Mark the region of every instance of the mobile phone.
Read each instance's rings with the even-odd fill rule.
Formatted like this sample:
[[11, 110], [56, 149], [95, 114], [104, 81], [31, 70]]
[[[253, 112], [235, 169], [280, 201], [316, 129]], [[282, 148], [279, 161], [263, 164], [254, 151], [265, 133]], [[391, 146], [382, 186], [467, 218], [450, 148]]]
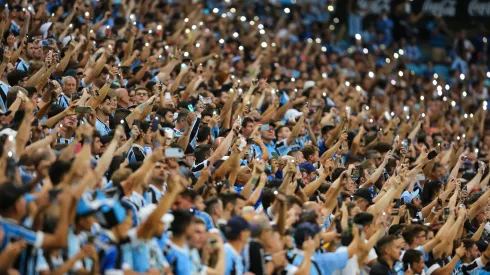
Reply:
[[152, 132], [156, 132], [158, 129], [158, 128], [161, 118], [158, 114], [154, 119], [151, 126], [151, 130]]
[[343, 203], [343, 199], [342, 196], [339, 195], [337, 198], [338, 208], [340, 209], [341, 208]]
[[401, 199], [397, 198], [396, 198], [394, 199], [393, 200], [394, 204], [393, 208], [395, 209], [399, 209], [401, 204]]
[[93, 244], [95, 240], [95, 236], [94, 235], [91, 235], [87, 236], [87, 243], [92, 244]]
[[428, 159], [430, 160], [434, 159], [437, 155], [437, 152], [435, 150], [431, 150], [433, 151], [430, 151], [428, 155]]
[[190, 112], [194, 112], [194, 109], [192, 105], [190, 104], [187, 106]]
[[402, 141], [402, 145], [406, 152], [408, 153], [409, 141], [406, 139]]
[[397, 199], [393, 199], [394, 204], [393, 208], [392, 215], [395, 216], [399, 214], [399, 210], [401, 201], [398, 197]]
[[404, 198], [400, 198], [400, 204], [403, 205], [405, 204], [405, 199]]
[[359, 178], [360, 174], [360, 173], [359, 169], [354, 169], [352, 173], [351, 178]]
[[300, 190], [301, 186], [300, 186], [302, 183], [301, 178], [299, 179], [297, 179], [297, 185], [295, 190], [295, 194], [297, 194]]
[[78, 113], [83, 114], [90, 113], [91, 108], [90, 107], [80, 106], [76, 106], [75, 108], [75, 112]]
[[165, 99], [166, 101], [170, 101], [171, 100], [171, 96], [169, 92], [165, 92]]
[[76, 92], [78, 93], [72, 93], [71, 96], [71, 101], [72, 103], [77, 100], [78, 100], [82, 97], [82, 93], [80, 92]]
[[208, 241], [208, 246], [211, 248], [216, 249], [217, 247], [217, 243], [218, 243], [217, 239], [213, 238], [209, 238]]
[[133, 125], [137, 126], [139, 130], [140, 128], [141, 130], [141, 121], [139, 120], [134, 120]]
[[443, 219], [446, 220], [448, 219], [446, 218], [448, 218], [450, 214], [450, 210], [449, 207], [445, 207], [443, 211]]
[[166, 148], [165, 151], [165, 158], [183, 158], [184, 156], [184, 151], [180, 148]]

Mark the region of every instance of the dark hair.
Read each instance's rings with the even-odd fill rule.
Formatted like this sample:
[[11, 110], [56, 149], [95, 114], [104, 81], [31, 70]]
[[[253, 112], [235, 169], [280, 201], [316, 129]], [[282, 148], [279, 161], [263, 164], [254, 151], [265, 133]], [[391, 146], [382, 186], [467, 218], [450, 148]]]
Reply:
[[219, 196], [222, 201], [223, 205], [223, 208], [227, 208], [225, 207], [229, 204], [235, 205], [238, 198], [239, 199], [245, 200], [246, 199], [242, 196], [236, 193], [224, 193]]
[[242, 122], [242, 128], [245, 128], [246, 127], [248, 123], [253, 123], [255, 122], [251, 119], [253, 118], [247, 117], [245, 117]]
[[140, 127], [141, 133], [146, 133], [150, 127], [150, 122], [146, 121], [141, 121], [140, 123]]
[[439, 191], [442, 186], [441, 182], [439, 181], [428, 181], [424, 186], [421, 197], [422, 205], [425, 206], [430, 203], [433, 199], [434, 195]]
[[174, 219], [172, 222], [170, 227], [170, 231], [171, 231], [173, 236], [179, 237], [184, 235], [186, 231], [186, 230], [191, 224], [193, 219], [193, 215], [192, 214], [189, 210], [177, 209], [172, 212]]
[[424, 226], [415, 224], [415, 225], [407, 225], [403, 231], [402, 235], [407, 244], [411, 245], [413, 242], [416, 236], [421, 232], [426, 232], [426, 228]]
[[198, 146], [197, 146], [194, 151], [195, 161], [196, 163], [200, 163], [207, 159], [209, 157], [208, 155], [211, 149], [211, 145], [207, 144], [202, 144]]
[[398, 240], [398, 236], [392, 235], [388, 235], [383, 237], [379, 240], [378, 241], [376, 245], [376, 251], [379, 257], [385, 255], [385, 251], [387, 247], [389, 247], [397, 238]]
[[197, 142], [202, 142], [206, 141], [211, 134], [211, 130], [209, 126], [205, 125], [201, 126], [200, 125], [197, 135]]
[[57, 186], [61, 181], [62, 177], [71, 170], [72, 162], [70, 161], [66, 161], [57, 159], [50, 167], [49, 170], [49, 176], [53, 185], [53, 186]]
[[423, 253], [417, 250], [413, 249], [410, 249], [405, 252], [405, 253], [402, 260], [403, 262], [404, 271], [408, 269], [408, 265], [413, 265], [413, 263], [421, 261], [420, 260], [421, 256], [423, 256]]
[[305, 145], [302, 150], [303, 155], [306, 160], [308, 161], [309, 157], [313, 155], [314, 155], [314, 153], [318, 151], [318, 148], [316, 146], [312, 145]]
[[208, 200], [204, 202], [205, 206], [205, 212], [211, 215], [214, 209], [218, 204], [220, 200], [218, 198], [215, 198]]
[[190, 189], [186, 189], [180, 193], [180, 196], [184, 198], [188, 198], [190, 201], [194, 201], [198, 194], [197, 191]]

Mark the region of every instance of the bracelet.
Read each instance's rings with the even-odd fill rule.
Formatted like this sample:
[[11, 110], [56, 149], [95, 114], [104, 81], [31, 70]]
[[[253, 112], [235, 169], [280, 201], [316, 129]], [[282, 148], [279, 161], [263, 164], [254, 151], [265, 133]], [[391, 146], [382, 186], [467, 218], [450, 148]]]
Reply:
[[87, 144], [91, 145], [93, 144], [93, 140], [89, 138], [85, 137], [83, 137], [82, 142], [82, 144]]

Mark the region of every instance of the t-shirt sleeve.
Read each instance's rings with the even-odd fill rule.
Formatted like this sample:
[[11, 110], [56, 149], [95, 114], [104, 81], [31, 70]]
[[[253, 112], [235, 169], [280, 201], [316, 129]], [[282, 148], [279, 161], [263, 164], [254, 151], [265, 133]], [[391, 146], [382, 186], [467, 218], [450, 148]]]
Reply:
[[371, 261], [378, 258], [377, 254], [374, 248], [371, 248], [371, 249], [368, 254], [368, 262], [372, 262]]
[[317, 260], [318, 266], [322, 269], [328, 269], [328, 271], [322, 272], [326, 274], [327, 274], [333, 271], [345, 268], [346, 265], [349, 258], [347, 251], [343, 252], [326, 253], [318, 254], [315, 258], [316, 262]]

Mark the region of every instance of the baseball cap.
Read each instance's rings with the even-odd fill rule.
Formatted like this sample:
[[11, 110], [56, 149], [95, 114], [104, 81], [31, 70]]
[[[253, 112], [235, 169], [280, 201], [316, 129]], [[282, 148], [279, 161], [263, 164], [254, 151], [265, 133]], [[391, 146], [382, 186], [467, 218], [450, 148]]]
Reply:
[[309, 237], [314, 238], [321, 230], [319, 226], [318, 225], [307, 222], [303, 223], [301, 223], [296, 229], [294, 233], [294, 240], [298, 247], [301, 247], [304, 241]]
[[353, 222], [356, 224], [364, 226], [371, 224], [372, 220], [373, 222], [374, 216], [370, 213], [365, 212], [361, 212], [357, 214], [356, 214], [353, 219]]
[[0, 186], [0, 208], [5, 209], [6, 209], [14, 204], [22, 196], [30, 191], [32, 187], [29, 185], [23, 185], [17, 184], [13, 182], [7, 182], [1, 185]]
[[313, 166], [314, 165], [308, 162], [304, 162], [299, 165], [299, 168], [302, 169], [306, 170], [307, 173], [315, 172], [316, 170], [317, 169]]
[[[138, 213], [138, 218], [140, 219], [140, 223], [144, 223], [154, 211], [157, 207], [156, 204], [150, 204], [141, 208]], [[161, 217], [161, 221], [166, 225], [170, 225], [173, 221], [174, 220], [174, 216], [168, 212]]]
[[291, 121], [295, 122], [297, 118], [298, 118], [303, 115], [303, 113], [298, 111], [295, 109], [290, 109], [288, 110], [287, 110], [284, 116], [284, 119], [287, 121]]
[[307, 90], [305, 89], [311, 88], [315, 86], [315, 81], [310, 80], [308, 81], [307, 81], [304, 83], [303, 90]]
[[416, 197], [418, 197], [420, 189], [418, 189], [411, 193], [408, 191], [404, 191], [401, 196], [401, 198], [403, 198], [406, 203], [410, 203]]
[[353, 195], [353, 197], [357, 197], [366, 199], [370, 205], [373, 204], [372, 200], [372, 196], [371, 191], [367, 188], [359, 188], [358, 191], [357, 189]]
[[236, 239], [239, 235], [241, 232], [252, 229], [251, 228], [251, 227], [247, 220], [241, 216], [234, 216], [229, 219], [227, 223], [223, 228], [223, 232], [228, 239]]

